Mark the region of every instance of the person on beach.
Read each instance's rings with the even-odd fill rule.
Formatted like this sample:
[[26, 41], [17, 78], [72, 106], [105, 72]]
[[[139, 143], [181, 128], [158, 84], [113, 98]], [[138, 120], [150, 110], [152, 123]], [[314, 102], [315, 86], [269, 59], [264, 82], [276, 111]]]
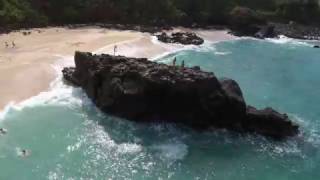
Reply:
[[7, 130], [3, 128], [0, 128], [0, 133], [1, 135], [5, 135], [7, 132]]
[[173, 64], [171, 65], [176, 66], [176, 60], [177, 62], [176, 56], [173, 61]]
[[117, 48], [118, 48], [116, 44], [114, 47], [114, 56], [116, 56]]
[[12, 47], [15, 48], [16, 46], [15, 42], [13, 40], [12, 42]]
[[9, 46], [8, 42], [5, 42], [5, 47], [8, 48]]

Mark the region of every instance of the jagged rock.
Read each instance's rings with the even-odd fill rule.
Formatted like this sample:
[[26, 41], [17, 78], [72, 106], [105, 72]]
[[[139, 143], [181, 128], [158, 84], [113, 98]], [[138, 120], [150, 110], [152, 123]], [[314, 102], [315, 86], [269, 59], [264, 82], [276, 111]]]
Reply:
[[201, 71], [201, 67], [199, 66], [190, 67], [194, 70]]
[[281, 35], [283, 35], [287, 37], [298, 39], [313, 40], [320, 40], [320, 28], [311, 26], [303, 25], [295, 23], [285, 24], [279, 23], [257, 24], [256, 24], [252, 22], [252, 24], [242, 25], [232, 25], [231, 23], [231, 33], [237, 36], [250, 36], [263, 39], [264, 38], [272, 38], [277, 37]]
[[314, 40], [320, 40], [320, 29], [319, 27], [304, 25], [296, 23], [283, 24], [279, 23], [273, 23], [275, 27], [275, 30], [274, 30], [277, 35], [283, 35], [287, 37], [299, 39]]
[[65, 68], [62, 70], [63, 76], [64, 74], [64, 79], [69, 82], [77, 86], [80, 86], [81, 85], [79, 81], [78, 83], [78, 81], [73, 75], [73, 74], [75, 70], [75, 68], [73, 67], [68, 67], [70, 68]]
[[239, 86], [236, 81], [235, 81], [231, 79], [223, 79], [221, 80], [220, 81], [220, 82], [224, 91], [231, 97], [232, 97], [244, 103], [243, 95], [241, 90]]
[[[289, 117], [285, 114], [281, 114], [277, 112], [271, 108], [267, 108], [263, 110], [258, 110], [254, 107], [248, 106], [247, 109], [247, 117], [244, 123], [247, 130], [250, 131], [269, 136], [275, 138], [281, 138], [285, 136], [292, 136], [298, 133], [298, 126], [293, 124], [288, 118]], [[287, 127], [291, 127], [292, 128], [287, 128]]]
[[274, 31], [274, 28], [276, 28], [272, 25], [265, 25], [267, 26], [263, 26], [257, 33], [255, 33], [254, 37], [262, 39], [267, 38], [271, 38], [276, 37], [276, 35]]
[[186, 45], [190, 45], [191, 44], [196, 45], [200, 45], [204, 43], [204, 40], [198, 36], [194, 33], [186, 32], [182, 32], [172, 33], [171, 35], [164, 32], [160, 33], [162, 34], [157, 35], [158, 40], [167, 43], [178, 43]]
[[89, 53], [76, 52], [75, 57], [76, 68], [65, 68], [63, 71], [64, 78], [68, 81], [82, 87], [93, 102], [104, 112], [130, 120], [140, 122], [165, 122], [183, 124], [195, 128], [224, 128], [240, 132], [250, 132], [281, 139], [298, 133], [298, 127], [291, 122], [288, 117], [268, 109], [261, 111], [246, 106], [240, 87], [234, 80], [224, 79], [219, 81], [213, 73], [204, 72], [199, 68], [188, 68], [176, 67], [149, 61], [143, 58], [129, 58], [120, 56], [100, 55], [93, 55]]
[[294, 22], [290, 22], [287, 24], [282, 23], [268, 22], [266, 17], [265, 17], [260, 13], [252, 9], [245, 7], [236, 7], [229, 13], [229, 24], [231, 31], [231, 33], [237, 36], [250, 36], [263, 39], [264, 38], [271, 38], [276, 37], [280, 35], [283, 35], [291, 38], [313, 40], [320, 40], [320, 28], [316, 26], [311, 26], [299, 24]]

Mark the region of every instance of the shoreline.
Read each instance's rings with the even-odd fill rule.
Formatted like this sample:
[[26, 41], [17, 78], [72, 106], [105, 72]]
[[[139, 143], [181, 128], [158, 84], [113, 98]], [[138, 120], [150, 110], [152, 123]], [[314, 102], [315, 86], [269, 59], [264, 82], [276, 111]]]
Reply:
[[[76, 30], [71, 30], [59, 28], [39, 29], [33, 29], [31, 35], [23, 35], [22, 32], [16, 32], [0, 36], [0, 42], [2, 46], [0, 46], [1, 57], [0, 58], [0, 83], [5, 85], [0, 90], [1, 99], [0, 100], [0, 109], [2, 109], [8, 104], [15, 104], [38, 94], [49, 89], [50, 84], [57, 76], [55, 71], [52, 67], [60, 58], [58, 57], [73, 56], [74, 50], [91, 51], [107, 44], [112, 44], [136, 38], [142, 35], [136, 32], [132, 32], [102, 31], [102, 29], [97, 29], [89, 27]], [[7, 48], [3, 45], [8, 41], [15, 42], [16, 46]]]
[[[73, 59], [73, 55], [76, 50], [92, 52], [96, 54], [102, 53], [113, 54], [113, 49], [114, 45], [118, 45], [118, 50], [117, 55], [155, 59], [186, 48], [182, 45], [172, 44], [167, 44], [159, 42], [151, 34], [134, 31], [124, 31], [92, 27], [88, 26], [74, 29], [62, 28], [37, 28], [29, 30], [32, 34], [28, 35], [23, 35], [24, 30], [0, 35], [0, 43], [3, 44], [0, 48], [0, 83], [7, 86], [0, 88], [0, 111], [2, 111], [8, 106], [18, 104], [30, 98], [50, 89], [50, 85], [57, 77], [57, 71], [53, 66], [57, 63], [63, 62], [63, 65], [66, 60], [59, 61], [65, 57], [69, 57]], [[228, 34], [226, 30], [203, 30], [203, 38], [211, 42], [218, 42], [236, 39], [235, 36]], [[16, 42], [16, 48], [5, 48], [4, 43], [11, 40]], [[202, 30], [197, 30], [187, 29], [201, 34]], [[186, 29], [177, 28], [173, 30], [184, 30]]]
[[[225, 23], [227, 24], [210, 24], [184, 25], [180, 24], [172, 25], [154, 25], [132, 24], [128, 24], [124, 23], [120, 24], [114, 23], [98, 23], [100, 22], [93, 23], [71, 24], [50, 24], [42, 26], [30, 26], [10, 27], [6, 27], [0, 28], [0, 36], [3, 34], [8, 34], [14, 32], [27, 32], [34, 29], [42, 29], [59, 28], [70, 29], [68, 30], [83, 28], [92, 27], [105, 29], [117, 31], [131, 31], [154, 34], [165, 31], [173, 31], [178, 28], [182, 29], [206, 31], [228, 31], [232, 36], [239, 37], [252, 37], [260, 39], [271, 38], [279, 38], [279, 36], [287, 36], [285, 37], [301, 40], [320, 40], [320, 27], [314, 24], [304, 24], [291, 21], [287, 23], [277, 21], [273, 21], [267, 20], [266, 22], [261, 24], [257, 24], [254, 22], [248, 22], [248, 25], [238, 27], [233, 24]], [[250, 25], [254, 26], [258, 31], [252, 32], [248, 31], [247, 26], [251, 26]], [[266, 34], [265, 30], [269, 28], [273, 31]]]

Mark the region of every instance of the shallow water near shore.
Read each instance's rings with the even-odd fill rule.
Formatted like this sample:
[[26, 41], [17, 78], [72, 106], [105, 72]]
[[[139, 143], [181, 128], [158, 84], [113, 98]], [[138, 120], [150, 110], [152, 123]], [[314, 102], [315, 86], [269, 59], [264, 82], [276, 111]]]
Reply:
[[[319, 107], [320, 99], [320, 51], [309, 44], [296, 41], [284, 41], [275, 40], [263, 41], [248, 39], [240, 39], [182, 51], [160, 58], [158, 62], [169, 63], [176, 56], [179, 64], [183, 59], [188, 67], [198, 65], [204, 70], [213, 71], [219, 77], [229, 77], [238, 81], [243, 91], [246, 101], [250, 104], [260, 108], [271, 106], [282, 112], [287, 112], [291, 118], [301, 126], [301, 134], [284, 142], [277, 142], [253, 135], [239, 135], [222, 130], [216, 130], [212, 132], [196, 132], [184, 127], [179, 128], [172, 125], [148, 125], [138, 124], [104, 114], [97, 110], [80, 89], [67, 86], [61, 80], [57, 80], [53, 86], [53, 90], [32, 98], [19, 106], [9, 108], [4, 112], [0, 114], [0, 127], [7, 129], [9, 133], [0, 136], [0, 179], [9, 180], [42, 179], [188, 179], [247, 180], [251, 179], [272, 180], [287, 180], [316, 179], [320, 178], [320, 111]], [[31, 151], [30, 157], [21, 157], [19, 152], [23, 149], [27, 149]]]

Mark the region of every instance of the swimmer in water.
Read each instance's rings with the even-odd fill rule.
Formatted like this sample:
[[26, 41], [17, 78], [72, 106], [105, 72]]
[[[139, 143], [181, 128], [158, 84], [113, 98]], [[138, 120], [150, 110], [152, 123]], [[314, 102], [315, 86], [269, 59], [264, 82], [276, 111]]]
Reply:
[[21, 156], [23, 157], [27, 157], [31, 155], [31, 151], [29, 150], [24, 149], [22, 150], [21, 151]]
[[7, 130], [3, 128], [0, 128], [0, 134], [5, 135], [3, 134], [7, 134]]

